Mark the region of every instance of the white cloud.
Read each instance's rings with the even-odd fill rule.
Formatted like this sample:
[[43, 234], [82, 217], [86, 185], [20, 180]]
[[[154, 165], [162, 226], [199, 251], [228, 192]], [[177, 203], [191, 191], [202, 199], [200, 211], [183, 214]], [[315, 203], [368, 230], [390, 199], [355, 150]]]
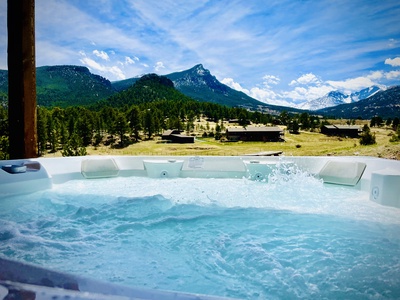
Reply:
[[375, 72], [372, 72], [368, 75], [365, 77], [372, 80], [378, 80], [382, 79], [385, 75], [384, 72], [380, 71], [373, 71]]
[[292, 99], [295, 102], [303, 102], [316, 99], [321, 97], [325, 95], [331, 91], [335, 89], [334, 88], [328, 85], [321, 85], [317, 86], [296, 87], [292, 90], [283, 92], [283, 96], [288, 99]]
[[251, 88], [249, 93], [248, 94], [249, 96], [254, 98], [260, 101], [271, 104], [277, 104], [276, 97], [277, 99], [277, 94], [273, 91], [267, 88], [263, 88], [255, 87], [253, 88]]
[[87, 57], [83, 57], [85, 58], [80, 59], [80, 62], [88, 67], [98, 71], [105, 71], [106, 69], [106, 68], [95, 61]]
[[107, 68], [108, 72], [114, 75], [119, 79], [121, 80], [126, 79], [126, 77], [120, 68], [116, 66], [112, 66], [112, 67]]
[[93, 53], [95, 55], [100, 58], [104, 60], [109, 61], [109, 57], [107, 53], [103, 51], [94, 50]]
[[385, 78], [389, 80], [398, 79], [400, 79], [400, 71], [391, 71], [386, 73], [385, 74]]
[[163, 63], [164, 62], [159, 62], [161, 61], [157, 62], [155, 66], [154, 67], [155, 71], [157, 72], [161, 70], [161, 69], [165, 69], [165, 67]]
[[125, 58], [125, 63], [128, 64], [135, 64], [135, 61], [131, 58], [127, 56]]
[[292, 80], [289, 85], [291, 86], [294, 85], [301, 85], [316, 84], [320, 84], [321, 82], [321, 80], [316, 76], [312, 73], [308, 73], [303, 75], [302, 76], [295, 80]]
[[92, 59], [87, 57], [84, 57], [80, 59], [81, 63], [87, 66], [92, 70], [99, 71], [97, 72], [104, 73], [108, 73], [114, 75], [117, 79], [122, 80], [126, 78], [126, 77], [120, 68], [116, 66], [112, 66], [110, 67], [100, 64]]
[[273, 84], [278, 84], [280, 80], [279, 78], [272, 75], [267, 75], [263, 77], [264, 81], [264, 87], [262, 88], [258, 87], [254, 87], [249, 90], [242, 87], [239, 83], [235, 82], [232, 78], [224, 78], [221, 82], [226, 85], [238, 91], [240, 91], [255, 99], [265, 103], [276, 105], [288, 106], [292, 106], [292, 104], [285, 100], [280, 95], [275, 92], [269, 87], [268, 83]]
[[364, 77], [359, 77], [347, 79], [343, 81], [327, 81], [326, 83], [333, 87], [335, 89], [343, 91], [346, 93], [350, 93], [356, 91], [375, 85], [378, 83], [374, 81], [374, 77], [371, 78], [367, 76]]
[[267, 103], [277, 105], [293, 106], [299, 104], [325, 96], [328, 93], [335, 90], [348, 94], [355, 92], [374, 85], [382, 87], [381, 80], [395, 80], [400, 78], [400, 70], [390, 71], [391, 72], [377, 71], [373, 71], [366, 75], [340, 81], [338, 80], [330, 80], [324, 81], [319, 77], [311, 73], [305, 74], [290, 82], [289, 86], [293, 86], [291, 90], [275, 90], [270, 84], [279, 84], [279, 78], [272, 75], [265, 75], [263, 78], [263, 84], [249, 89], [243, 87], [231, 78], [224, 78], [221, 82], [236, 90], [241, 91], [258, 100]]
[[271, 83], [272, 84], [276, 85], [280, 82], [280, 78], [276, 76], [272, 75], [265, 75], [263, 78], [263, 83], [266, 87], [270, 88]]
[[243, 93], [249, 94], [249, 90], [248, 90], [244, 88], [238, 83], [233, 80], [233, 78], [225, 78], [221, 80], [221, 84], [222, 83], [238, 91], [245, 92]]
[[385, 60], [385, 64], [387, 64], [393, 66], [393, 67], [400, 66], [400, 57], [397, 57], [393, 59], [389, 58]]

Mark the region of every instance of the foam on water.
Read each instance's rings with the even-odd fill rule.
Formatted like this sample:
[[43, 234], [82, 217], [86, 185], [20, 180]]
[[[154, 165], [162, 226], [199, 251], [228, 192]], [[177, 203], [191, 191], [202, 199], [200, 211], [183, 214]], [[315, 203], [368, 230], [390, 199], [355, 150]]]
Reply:
[[7, 257], [38, 264], [55, 269], [127, 285], [251, 299], [336, 298], [400, 298], [400, 210], [382, 206], [368, 200], [368, 193], [340, 186], [330, 186], [298, 170], [280, 171], [272, 174], [267, 182], [250, 181], [246, 179], [153, 179], [136, 177], [74, 181], [57, 186], [50, 191], [1, 199], [0, 222], [0, 252]]

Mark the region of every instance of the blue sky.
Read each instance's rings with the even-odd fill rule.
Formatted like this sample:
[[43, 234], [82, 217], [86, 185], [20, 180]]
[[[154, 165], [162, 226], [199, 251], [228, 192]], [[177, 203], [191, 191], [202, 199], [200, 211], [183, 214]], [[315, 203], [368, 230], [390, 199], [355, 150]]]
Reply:
[[[188, 69], [200, 63], [222, 82], [257, 99], [271, 104], [292, 105], [317, 98], [333, 90], [349, 93], [375, 84], [387, 86], [400, 85], [400, 2], [396, 0], [369, 1], [362, 0], [199, 0], [36, 0], [36, 66], [69, 64], [88, 66], [92, 72], [113, 81], [154, 72], [161, 75]], [[6, 0], [0, 0], [0, 69], [7, 69], [7, 47]]]

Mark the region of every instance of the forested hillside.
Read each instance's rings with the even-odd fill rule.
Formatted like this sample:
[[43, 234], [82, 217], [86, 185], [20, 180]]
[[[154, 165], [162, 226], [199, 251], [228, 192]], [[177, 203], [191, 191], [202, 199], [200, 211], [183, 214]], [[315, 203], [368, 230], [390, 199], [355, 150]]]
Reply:
[[[215, 76], [212, 75], [209, 70], [205, 69], [203, 65], [199, 64], [190, 69], [184, 71], [163, 75], [173, 82], [175, 88], [183, 94], [193, 99], [203, 102], [209, 102], [227, 106], [230, 107], [241, 107], [253, 110], [263, 111], [263, 112], [277, 115], [284, 111], [295, 113], [300, 113], [305, 111], [299, 109], [266, 104], [248, 96], [242, 92], [237, 91], [218, 81]], [[135, 77], [124, 80], [118, 81], [112, 83], [113, 87], [118, 91], [123, 91], [131, 87], [131, 86], [140, 79]]]
[[[110, 81], [98, 75], [92, 74], [88, 68], [79, 66], [45, 66], [36, 68], [36, 82], [37, 102], [39, 106], [54, 107], [64, 107], [82, 105], [90, 105], [94, 103], [107, 98], [116, 93]], [[8, 93], [8, 71], [4, 70], [0, 70], [0, 96]]]
[[46, 66], [37, 68], [37, 101], [39, 105], [50, 107], [63, 107], [81, 105], [88, 105], [92, 103], [106, 98], [112, 95], [116, 92], [112, 86], [110, 81], [98, 75], [92, 74], [87, 67], [71, 66]]
[[140, 77], [135, 77], [133, 78], [126, 79], [124, 80], [116, 81], [112, 82], [112, 85], [115, 90], [119, 92], [127, 89], [133, 85], [136, 81], [140, 79]]
[[166, 77], [153, 74], [147, 74], [139, 79], [130, 87], [110, 97], [106, 100], [101, 102], [101, 105], [110, 105], [114, 107], [121, 107], [126, 105], [139, 104], [163, 100], [171, 100], [176, 101], [185, 100], [187, 101], [191, 99], [174, 88], [173, 82]]
[[[177, 129], [189, 133], [193, 131], [193, 121], [201, 117], [217, 121], [224, 119], [236, 118], [244, 124], [248, 119], [256, 123], [268, 123], [273, 121], [273, 117], [267, 114], [257, 113], [250, 113], [246, 110], [241, 108], [233, 108], [213, 103], [199, 102], [184, 95], [175, 89], [171, 80], [154, 74], [150, 74], [140, 79], [129, 89], [91, 106], [45, 107], [39, 106], [37, 118], [38, 146], [39, 154], [61, 150], [65, 156], [78, 155], [85, 155], [85, 147], [91, 145], [95, 146], [104, 145], [110, 145], [114, 147], [123, 147], [143, 140], [150, 139], [168, 129]], [[8, 136], [8, 130], [7, 111], [5, 107], [0, 106], [0, 157], [7, 158]], [[214, 135], [214, 131], [209, 133]]]
[[[246, 126], [251, 122], [255, 124], [273, 124], [285, 125], [290, 132], [298, 133], [299, 129], [315, 131], [322, 125], [327, 124], [327, 120], [317, 115], [311, 115], [307, 112], [291, 113], [284, 111], [278, 114], [271, 114], [259, 111], [250, 111], [244, 108], [232, 107], [215, 103], [198, 101], [185, 95], [175, 88], [173, 82], [165, 76], [159, 76], [155, 74], [148, 74], [139, 79], [129, 88], [119, 93], [108, 90], [112, 95], [100, 101], [86, 103], [83, 96], [76, 91], [73, 95], [72, 105], [67, 102], [50, 100], [53, 104], [57, 103], [64, 104], [59, 106], [38, 106], [37, 130], [38, 136], [38, 155], [45, 153], [61, 150], [63, 155], [85, 155], [86, 147], [90, 145], [97, 147], [102, 145], [121, 148], [140, 141], [152, 139], [167, 129], [177, 129], [188, 134], [194, 134], [194, 121], [199, 119], [215, 122], [215, 128], [203, 128], [203, 136], [211, 136], [217, 139], [223, 138], [224, 130], [222, 120], [228, 120], [235, 119], [239, 126]], [[93, 77], [86, 68], [71, 68], [67, 71], [60, 72], [56, 69], [46, 69], [46, 78], [41, 77], [41, 82], [48, 80], [45, 86], [49, 87], [49, 83], [53, 82], [54, 88], [60, 90], [56, 83], [64, 84], [66, 78], [74, 77], [76, 82], [85, 82], [80, 89], [88, 88], [86, 95], [93, 93], [84, 77], [89, 76], [94, 79], [93, 85], [101, 81], [104, 86], [110, 86], [108, 81], [100, 77]], [[5, 99], [0, 107], [0, 158], [6, 159], [8, 151], [8, 132], [7, 103]], [[399, 88], [392, 89], [394, 112], [398, 113], [398, 98]], [[387, 118], [386, 125], [388, 126], [398, 124], [398, 118]], [[64, 88], [66, 95], [70, 95], [68, 88]], [[381, 93], [375, 96], [384, 98]], [[0, 92], [0, 98], [6, 94]], [[382, 124], [384, 120], [380, 120], [377, 124]], [[349, 119], [348, 124], [354, 123]]]

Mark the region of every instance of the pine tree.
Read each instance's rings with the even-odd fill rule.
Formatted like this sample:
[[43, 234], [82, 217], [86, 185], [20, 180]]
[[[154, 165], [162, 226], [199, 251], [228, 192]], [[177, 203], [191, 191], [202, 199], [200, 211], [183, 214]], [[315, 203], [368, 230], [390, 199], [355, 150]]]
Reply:
[[75, 133], [73, 133], [69, 139], [66, 144], [63, 145], [63, 149], [61, 152], [62, 156], [83, 156], [87, 154], [86, 149], [83, 145], [83, 140]]
[[142, 122], [141, 113], [138, 107], [137, 106], [133, 106], [128, 110], [127, 115], [127, 117], [126, 117], [129, 124], [130, 130], [134, 137], [136, 142], [138, 141], [140, 136], [139, 135], [140, 131], [142, 128]]
[[45, 108], [39, 107], [37, 109], [37, 133], [38, 139], [37, 137], [38, 149], [38, 156], [41, 156], [45, 151], [48, 138], [47, 124], [48, 122], [47, 118], [49, 113], [48, 112]]
[[144, 119], [144, 128], [147, 134], [148, 138], [148, 139], [152, 139], [151, 138], [153, 134], [155, 129], [154, 127], [154, 123], [153, 114], [151, 110], [149, 109], [145, 112]]
[[376, 144], [376, 141], [375, 134], [372, 134], [370, 129], [366, 123], [363, 128], [363, 131], [360, 138], [360, 145], [371, 145]]
[[124, 114], [121, 112], [119, 113], [118, 114], [115, 123], [115, 127], [114, 131], [120, 136], [120, 146], [124, 146], [126, 142], [125, 139], [125, 134], [129, 129], [129, 125]]

